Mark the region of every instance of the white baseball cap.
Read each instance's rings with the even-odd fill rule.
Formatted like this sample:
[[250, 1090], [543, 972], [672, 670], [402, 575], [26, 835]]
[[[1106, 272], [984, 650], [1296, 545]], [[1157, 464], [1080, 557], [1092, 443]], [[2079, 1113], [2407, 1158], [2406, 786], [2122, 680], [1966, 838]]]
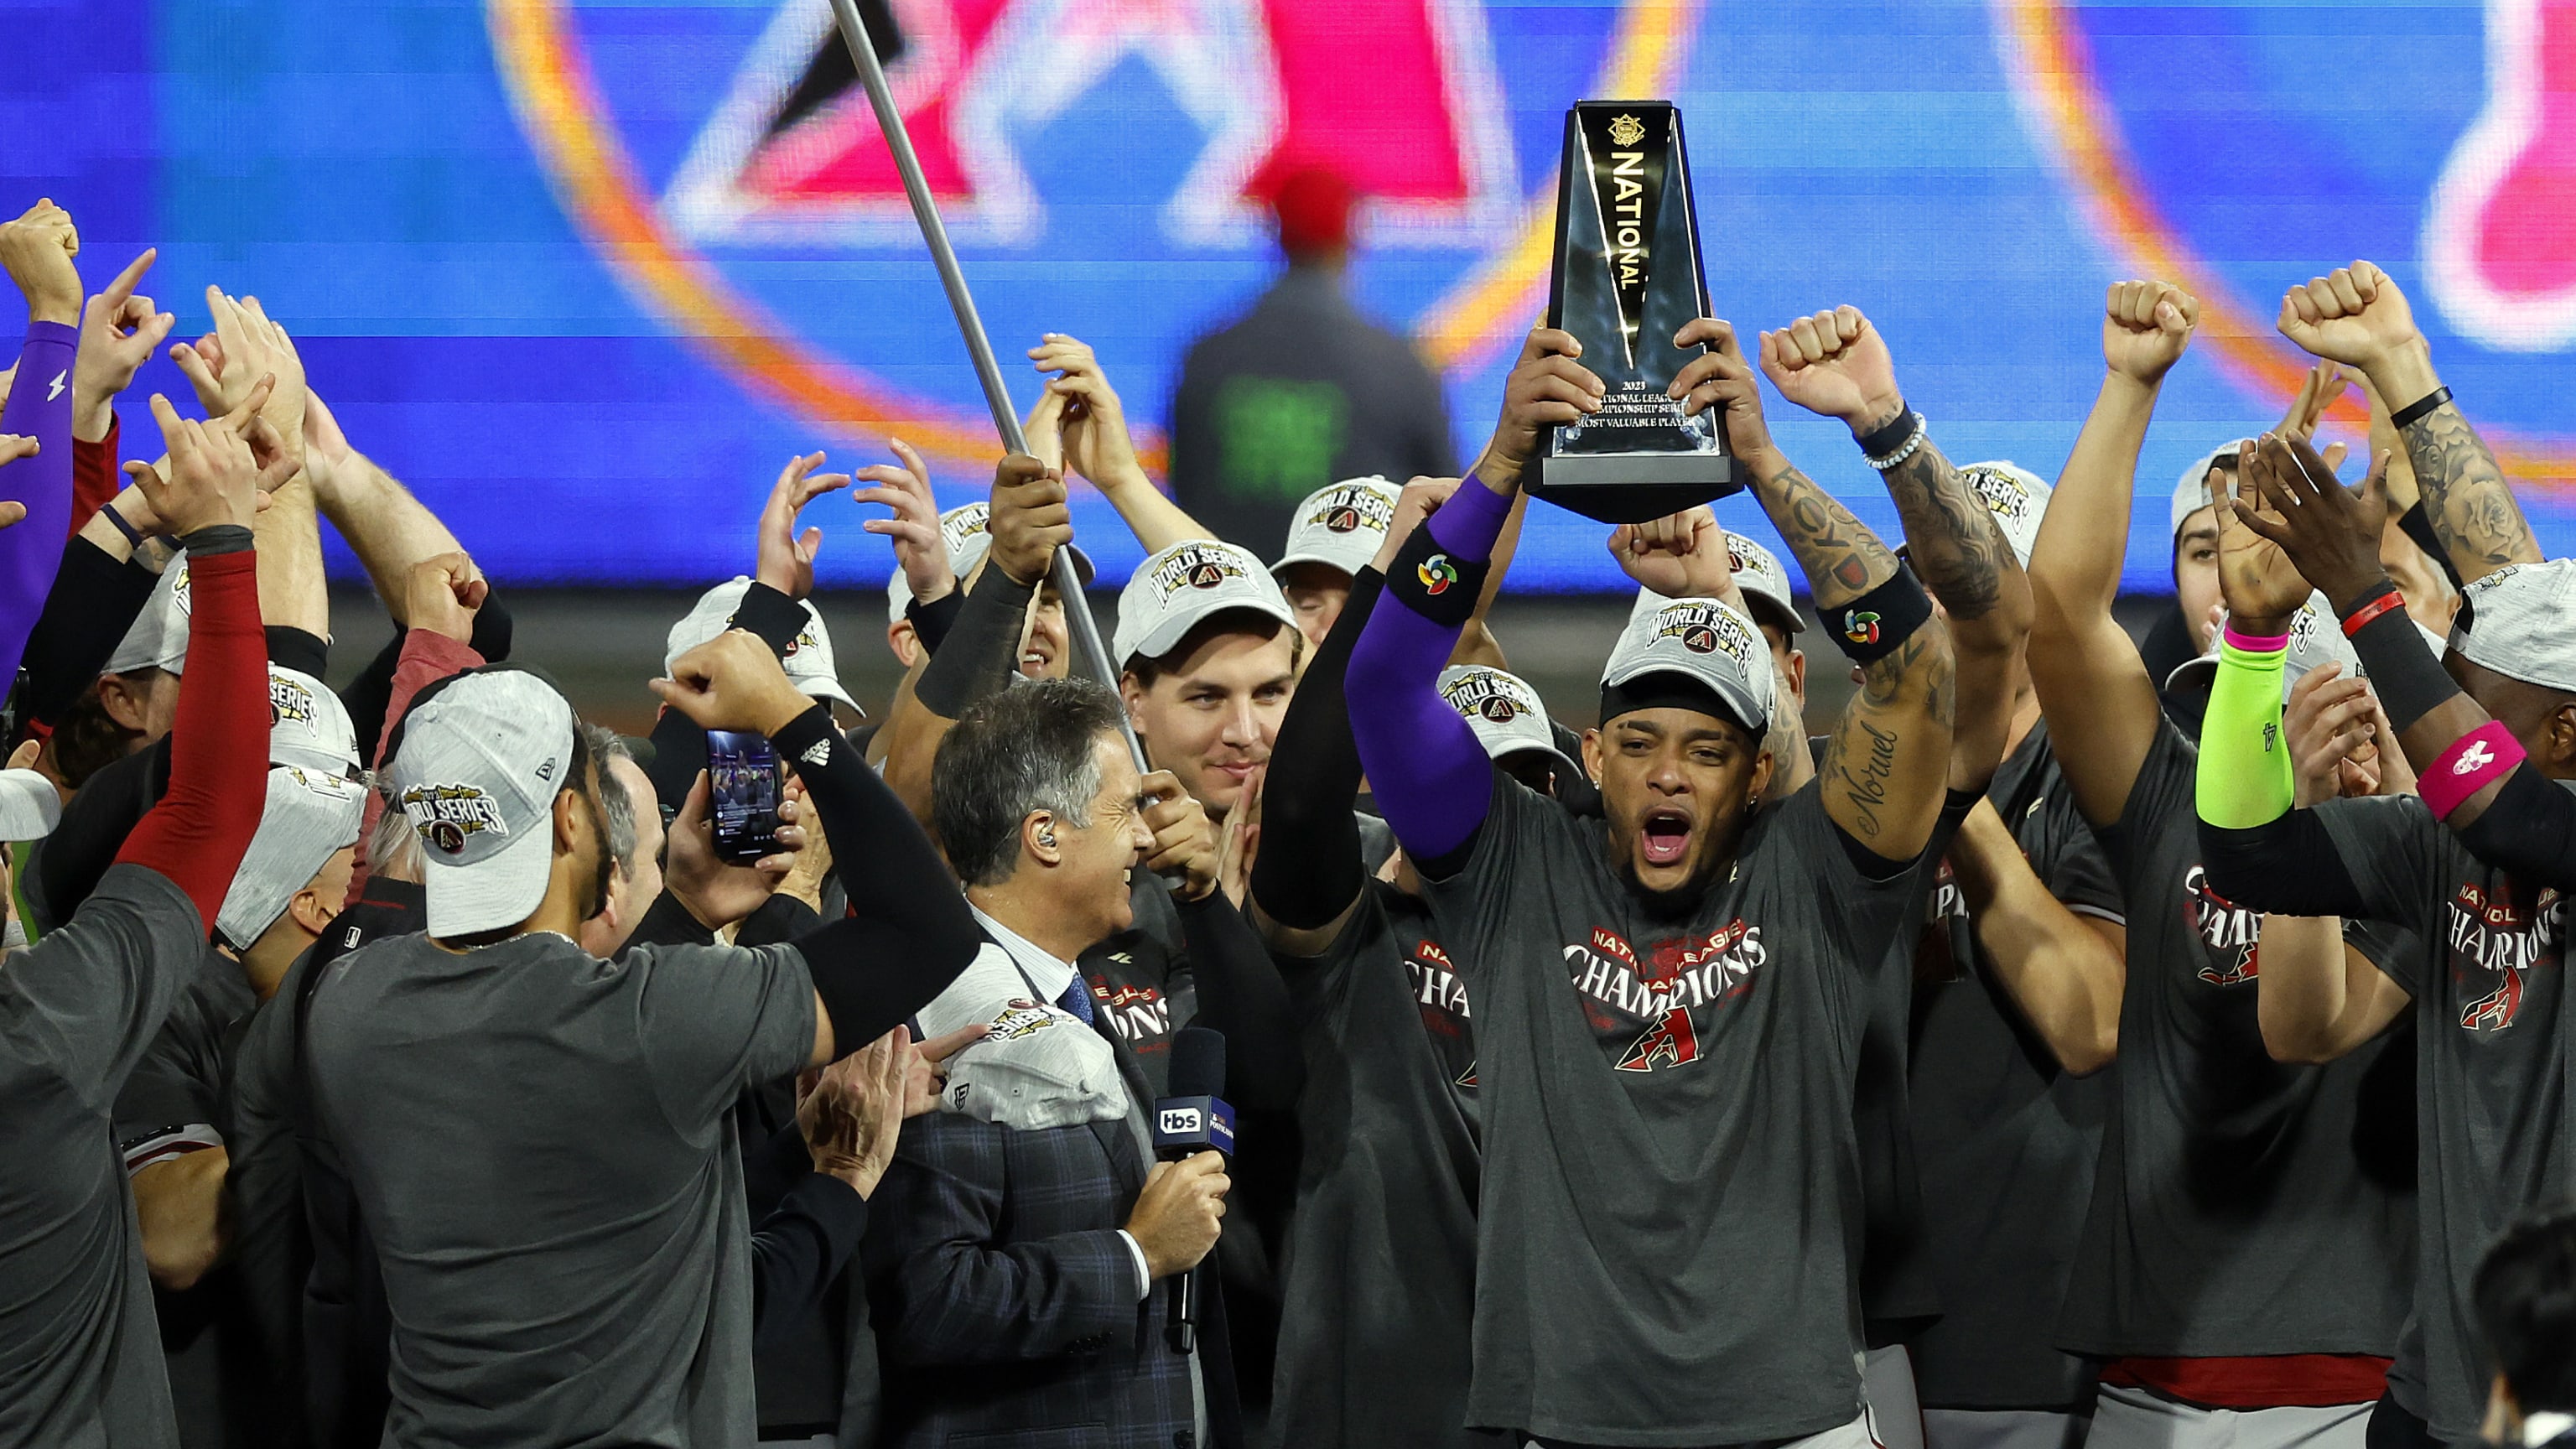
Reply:
[[[990, 552], [989, 503], [978, 501], [941, 513], [941, 529], [951, 572], [961, 587]], [[888, 579], [889, 624], [902, 623], [915, 596], [900, 566]], [[1087, 586], [1096, 575], [1095, 566], [1078, 545], [1069, 545], [1080, 581]]]
[[291, 764], [270, 769], [262, 818], [219, 909], [215, 927], [221, 938], [237, 950], [247, 949], [277, 920], [295, 896], [339, 850], [356, 843], [367, 797], [365, 788], [339, 775], [309, 772]]
[[1372, 475], [1337, 482], [1309, 495], [1295, 509], [1282, 558], [1270, 571], [1277, 577], [1296, 564], [1316, 563], [1353, 575], [1371, 562], [1388, 535], [1401, 494], [1400, 487], [1382, 476]]
[[2230, 467], [2248, 442], [2240, 439], [2220, 446], [2203, 455], [2185, 470], [2177, 481], [2170, 503], [2169, 540], [2177, 540], [2185, 521], [2195, 512], [2214, 505], [2208, 481], [2209, 472], [2223, 459], [2230, 460]]
[[[1768, 730], [1776, 695], [1775, 671], [1765, 641], [1749, 617], [1718, 599], [1667, 599], [1658, 608], [1638, 612], [1623, 631], [1602, 676], [1603, 689], [1636, 693], [1628, 688], [1651, 675], [1674, 675], [1714, 698], [1734, 721], [1759, 739]], [[1605, 701], [1604, 724], [1612, 717]]]
[[2009, 461], [1997, 460], [1963, 465], [1958, 471], [1962, 479], [1994, 516], [2000, 531], [2020, 564], [2027, 569], [2046, 508], [2053, 494], [2053, 486], [2035, 474]]
[[155, 666], [173, 674], [183, 673], [189, 638], [190, 595], [186, 560], [183, 556], [170, 561], [138, 616], [101, 669], [103, 673], [121, 674]]
[[1121, 594], [1111, 653], [1122, 668], [1138, 658], [1159, 658], [1173, 649], [1195, 626], [1221, 613], [1240, 610], [1264, 615], [1293, 630], [1296, 620], [1276, 581], [1253, 554], [1237, 546], [1209, 538], [1180, 542], [1149, 556], [1134, 572]]
[[2508, 677], [2558, 692], [2576, 693], [2576, 653], [2569, 641], [2576, 638], [2576, 559], [2553, 559], [2542, 563], [2507, 566], [2469, 583], [2462, 592], [2462, 607], [2447, 645], [2468, 661]]
[[398, 725], [390, 765], [393, 807], [403, 810], [421, 841], [429, 934], [439, 937], [467, 935], [517, 924], [533, 913], [544, 896], [550, 872], [553, 799], [566, 786], [575, 750], [575, 715], [560, 693], [540, 676], [525, 670], [489, 667], [464, 672], [426, 690]]
[[299, 671], [273, 663], [268, 667], [272, 728], [269, 760], [272, 765], [293, 765], [313, 774], [347, 777], [359, 772], [354, 726], [341, 699], [321, 681]]
[[[809, 600], [801, 602], [807, 621], [791, 643], [782, 664], [789, 679], [807, 696], [839, 702], [865, 715], [865, 711], [838, 681], [829, 633], [816, 606]], [[729, 630], [752, 581], [746, 576], [740, 576], [710, 588], [667, 634], [664, 675], [672, 673], [680, 656]]]
[[1499, 761], [1509, 755], [1537, 751], [1580, 775], [1581, 767], [1558, 748], [1543, 703], [1534, 688], [1513, 674], [1484, 666], [1470, 665], [1445, 668], [1436, 683], [1442, 698], [1463, 717], [1491, 759]]
[[1792, 634], [1803, 632], [1804, 622], [1795, 607], [1790, 579], [1778, 558], [1764, 546], [1731, 530], [1724, 532], [1735, 583], [1758, 622], [1767, 608], [1777, 613], [1771, 622]]
[[1070, 1126], [1096, 1120], [1124, 1120], [1129, 1101], [1110, 1043], [1097, 1032], [1054, 1003], [1038, 1001], [1030, 985], [1001, 946], [988, 941], [963, 972], [918, 1014], [924, 1036], [939, 1036], [979, 1022], [988, 1025], [988, 1033], [949, 1058], [942, 1109], [1025, 1131]]
[[[2284, 669], [2284, 696], [2307, 673], [2326, 664], [2340, 664], [2343, 678], [2366, 678], [2366, 671], [2323, 592], [2314, 592], [2290, 618]], [[2187, 687], [2206, 689], [2214, 676], [2225, 624], [2223, 616], [2219, 629], [2213, 630], [2207, 651], [2175, 667], [2165, 678], [2164, 688], [2169, 691]]]
[[62, 808], [60, 794], [52, 781], [33, 769], [0, 769], [0, 844], [39, 839], [49, 835], [59, 823]]

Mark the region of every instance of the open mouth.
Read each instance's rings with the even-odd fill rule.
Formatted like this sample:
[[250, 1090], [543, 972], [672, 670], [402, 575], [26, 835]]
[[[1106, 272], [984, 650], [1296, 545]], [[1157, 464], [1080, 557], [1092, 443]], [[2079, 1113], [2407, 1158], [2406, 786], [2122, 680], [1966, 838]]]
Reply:
[[1692, 828], [1690, 818], [1677, 811], [1657, 811], [1646, 817], [1641, 830], [1641, 855], [1645, 863], [1654, 866], [1669, 866], [1680, 863], [1688, 850]]
[[1022, 674], [1033, 677], [1041, 676], [1052, 661], [1052, 655], [1046, 651], [1035, 649], [1024, 650], [1019, 659], [1019, 669]]

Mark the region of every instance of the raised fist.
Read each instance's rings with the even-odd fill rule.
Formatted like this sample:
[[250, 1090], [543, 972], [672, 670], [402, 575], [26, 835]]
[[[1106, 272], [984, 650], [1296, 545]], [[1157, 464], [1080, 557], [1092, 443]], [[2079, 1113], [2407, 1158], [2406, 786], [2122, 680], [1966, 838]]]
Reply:
[[1902, 405], [1890, 355], [1882, 337], [1858, 309], [1847, 305], [1799, 319], [1778, 331], [1761, 334], [1761, 368], [1785, 398], [1817, 414], [1842, 419], [1858, 437], [1893, 420]]
[[989, 562], [1015, 583], [1033, 587], [1046, 577], [1057, 549], [1070, 544], [1074, 536], [1062, 473], [1027, 454], [1007, 455], [997, 466], [987, 527], [992, 540]]
[[2198, 300], [2180, 288], [2159, 281], [2132, 281], [2115, 282], [2108, 291], [2103, 332], [2104, 357], [2110, 370], [2152, 387], [2178, 362], [2188, 345], [2197, 320]]
[[81, 314], [83, 287], [73, 260], [79, 249], [78, 233], [68, 213], [48, 199], [42, 199], [17, 219], [0, 224], [0, 264], [22, 292], [29, 306], [30, 320], [76, 325]]
[[2420, 338], [2408, 301], [2391, 278], [2369, 261], [2357, 262], [2287, 291], [2276, 325], [2282, 334], [2311, 355], [2370, 371]]

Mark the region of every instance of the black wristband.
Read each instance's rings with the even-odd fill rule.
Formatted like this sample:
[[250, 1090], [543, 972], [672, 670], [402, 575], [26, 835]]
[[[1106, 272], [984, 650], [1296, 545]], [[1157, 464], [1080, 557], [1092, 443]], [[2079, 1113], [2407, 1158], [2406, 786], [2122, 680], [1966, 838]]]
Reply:
[[133, 549], [138, 552], [143, 549], [148, 537], [113, 507], [112, 503], [101, 507], [98, 511], [112, 527], [126, 538]]
[[2402, 733], [2429, 712], [2461, 693], [2458, 685], [2445, 670], [2409, 614], [2402, 608], [2387, 610], [2350, 635], [2352, 646], [2394, 729]]
[[2453, 399], [2452, 389], [2442, 385], [2429, 394], [2392, 413], [2390, 421], [2395, 429], [2401, 430], [2428, 416]]
[[1890, 422], [1856, 440], [1864, 454], [1873, 458], [1885, 456], [1893, 452], [1907, 441], [1917, 425], [1916, 415], [1909, 406], [1900, 401], [1896, 414]]
[[1901, 566], [1893, 577], [1837, 611], [1824, 610], [1835, 646], [1856, 664], [1866, 665], [1896, 650], [1932, 616], [1932, 600], [1908, 568]]
[[192, 555], [214, 555], [252, 550], [254, 543], [252, 531], [247, 526], [231, 524], [214, 524], [196, 530], [181, 537], [179, 541], [181, 547]]
[[1432, 536], [1431, 528], [1417, 527], [1407, 537], [1387, 571], [1385, 592], [1425, 619], [1444, 627], [1462, 628], [1472, 616], [1490, 571], [1490, 562], [1465, 560], [1444, 549]]
[[747, 586], [744, 596], [728, 621], [729, 626], [746, 630], [763, 639], [781, 660], [793, 652], [796, 641], [811, 622], [803, 604], [771, 586], [755, 580]]
[[935, 655], [955, 625], [965, 605], [965, 590], [961, 587], [952, 587], [945, 595], [926, 603], [916, 598], [906, 604], [905, 617], [912, 625], [925, 653]]

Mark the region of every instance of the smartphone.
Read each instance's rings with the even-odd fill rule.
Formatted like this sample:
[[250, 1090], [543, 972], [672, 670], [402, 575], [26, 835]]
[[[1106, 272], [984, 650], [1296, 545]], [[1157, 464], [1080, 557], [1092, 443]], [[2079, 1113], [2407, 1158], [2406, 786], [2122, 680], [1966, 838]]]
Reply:
[[752, 732], [708, 731], [707, 736], [709, 785], [714, 849], [719, 858], [739, 865], [756, 861], [777, 851], [778, 810], [783, 788], [783, 770], [767, 738]]

